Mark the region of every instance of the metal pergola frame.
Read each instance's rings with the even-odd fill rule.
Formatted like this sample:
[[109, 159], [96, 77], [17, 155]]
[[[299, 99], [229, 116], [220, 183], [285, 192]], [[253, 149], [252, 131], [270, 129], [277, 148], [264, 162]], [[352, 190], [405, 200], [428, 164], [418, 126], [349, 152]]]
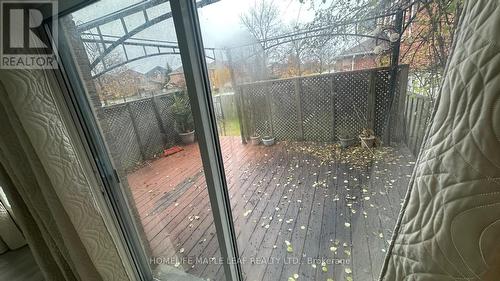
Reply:
[[[139, 38], [134, 38], [134, 36], [154, 25], [166, 20], [172, 18], [172, 11], [169, 11], [156, 17], [150, 17], [147, 10], [169, 2], [168, 0], [152, 0], [137, 3], [106, 15], [90, 21], [77, 25], [77, 32], [84, 43], [92, 43], [97, 45], [98, 56], [94, 60], [90, 62], [90, 69], [95, 70], [100, 63], [103, 69], [94, 73], [97, 73], [91, 77], [96, 78], [107, 72], [131, 62], [144, 58], [163, 55], [179, 55], [177, 42], [172, 42], [157, 40], [151, 40]], [[121, 25], [124, 36], [114, 36], [103, 34], [102, 27], [110, 23], [119, 21]], [[109, 66], [108, 67], [105, 58], [120, 46], [125, 56], [125, 61]], [[127, 17], [138, 14], [141, 14], [145, 22], [137, 26], [130, 29], [127, 25]], [[128, 46], [139, 46], [143, 48], [143, 54], [133, 58], [129, 58], [126, 48]], [[195, 5], [198, 8], [220, 1], [218, 0], [198, 0]], [[208, 58], [215, 59], [214, 48], [206, 48], [206, 51], [212, 51], [213, 57], [205, 56]], [[145, 47], [153, 47], [157, 52], [148, 52]]]

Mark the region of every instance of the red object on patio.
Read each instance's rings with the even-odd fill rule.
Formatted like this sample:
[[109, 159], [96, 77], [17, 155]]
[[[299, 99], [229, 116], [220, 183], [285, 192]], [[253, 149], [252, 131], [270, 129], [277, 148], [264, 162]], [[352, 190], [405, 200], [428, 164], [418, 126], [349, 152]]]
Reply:
[[184, 150], [183, 148], [178, 146], [175, 146], [164, 150], [164, 157], [166, 157], [181, 151]]

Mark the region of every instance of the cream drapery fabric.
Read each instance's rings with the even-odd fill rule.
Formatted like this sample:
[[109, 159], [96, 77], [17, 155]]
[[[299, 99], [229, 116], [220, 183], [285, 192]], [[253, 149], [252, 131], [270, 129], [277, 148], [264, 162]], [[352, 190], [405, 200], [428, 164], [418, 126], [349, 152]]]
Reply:
[[53, 92], [58, 90], [50, 84], [46, 73], [38, 70], [18, 70], [16, 71], [0, 71], [0, 183], [9, 199], [20, 227], [46, 280], [56, 281], [61, 280], [104, 281], [108, 280], [125, 281], [130, 279], [119, 256], [115, 245], [91, 194], [89, 185], [73, 147], [53, 97]]
[[15, 250], [27, 244], [22, 233], [15, 221], [15, 218], [10, 205], [0, 185], [0, 254], [1, 254], [9, 250]]
[[409, 194], [381, 275], [381, 281], [438, 281], [475, 280], [500, 281], [500, 35], [500, 2], [496, 0], [467, 0], [465, 5], [456, 39], [456, 46], [450, 59], [433, 120], [418, 159], [410, 187]]

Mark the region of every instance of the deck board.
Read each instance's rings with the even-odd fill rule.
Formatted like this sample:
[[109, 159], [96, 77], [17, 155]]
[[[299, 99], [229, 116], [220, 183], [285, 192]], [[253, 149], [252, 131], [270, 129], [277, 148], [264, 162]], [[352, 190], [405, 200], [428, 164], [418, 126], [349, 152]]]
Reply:
[[[245, 280], [286, 280], [298, 273], [299, 280], [346, 280], [347, 275], [356, 280], [365, 281], [376, 280], [398, 215], [401, 202], [406, 191], [414, 160], [407, 148], [399, 146], [387, 150], [388, 157], [369, 161], [367, 165], [357, 166], [344, 161], [326, 160], [307, 152], [290, 149], [285, 143], [270, 147], [243, 145], [237, 137], [221, 137], [221, 145], [236, 234]], [[184, 146], [184, 150], [171, 156], [155, 160], [128, 175], [128, 182], [153, 256], [167, 258], [204, 258], [201, 263], [193, 260], [176, 265], [170, 259], [167, 266], [175, 266], [193, 275], [212, 280], [224, 280], [223, 266], [217, 262], [220, 254], [198, 147], [194, 145]], [[289, 253], [284, 241], [290, 241], [293, 251]], [[324, 271], [320, 260], [326, 261]], [[316, 262], [315, 268], [310, 261]]]

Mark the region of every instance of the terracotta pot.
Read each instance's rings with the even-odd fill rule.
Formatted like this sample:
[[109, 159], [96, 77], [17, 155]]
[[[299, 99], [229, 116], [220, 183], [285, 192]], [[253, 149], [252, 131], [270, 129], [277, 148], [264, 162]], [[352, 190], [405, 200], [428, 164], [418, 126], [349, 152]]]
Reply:
[[250, 138], [250, 143], [253, 145], [259, 145], [260, 143], [260, 136], [253, 136], [251, 137]]
[[365, 148], [370, 148], [374, 147], [375, 141], [376, 140], [375, 136], [365, 137], [361, 137], [361, 136], [359, 137], [361, 141], [361, 146]]
[[186, 133], [179, 133], [179, 135], [183, 144], [189, 144], [194, 143], [195, 139], [195, 132], [193, 129], [193, 131]]

